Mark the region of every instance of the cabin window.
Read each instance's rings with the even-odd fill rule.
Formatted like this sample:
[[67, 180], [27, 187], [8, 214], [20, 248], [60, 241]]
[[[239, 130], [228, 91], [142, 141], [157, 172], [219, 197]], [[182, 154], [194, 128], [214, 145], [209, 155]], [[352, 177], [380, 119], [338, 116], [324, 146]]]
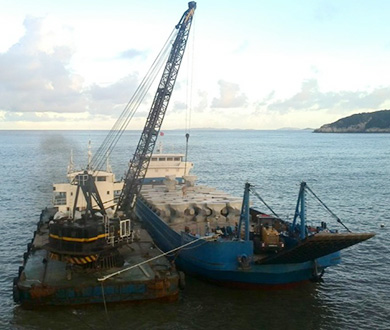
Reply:
[[174, 161], [180, 161], [180, 157], [174, 157]]
[[167, 159], [164, 157], [162, 158], [157, 159], [160, 161], [165, 161]]
[[157, 158], [156, 157], [152, 157], [151, 161], [155, 162], [156, 160], [157, 162]]
[[114, 201], [116, 204], [119, 200], [119, 198], [121, 194], [121, 190], [114, 190]]
[[66, 205], [66, 192], [56, 192], [54, 195], [54, 205]]
[[173, 158], [172, 157], [168, 157], [167, 160], [168, 161], [173, 161]]
[[107, 191], [107, 195], [111, 194], [110, 193], [110, 191]]
[[97, 179], [97, 181], [106, 181], [106, 177], [104, 176], [98, 176]]

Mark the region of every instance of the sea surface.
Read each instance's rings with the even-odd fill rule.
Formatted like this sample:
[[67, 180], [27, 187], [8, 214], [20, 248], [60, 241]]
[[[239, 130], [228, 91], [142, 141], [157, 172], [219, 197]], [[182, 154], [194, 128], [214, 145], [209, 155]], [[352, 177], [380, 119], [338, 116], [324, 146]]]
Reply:
[[[12, 282], [22, 262], [22, 256], [33, 235], [41, 210], [51, 204], [52, 182], [66, 182], [66, 172], [71, 150], [78, 168], [86, 168], [88, 140], [92, 140], [92, 149], [96, 150], [108, 132], [104, 131], [0, 131], [0, 193], [0, 329], [244, 329], [390, 329], [390, 134], [316, 134], [309, 131], [273, 131], [193, 130], [189, 139], [188, 159], [194, 163], [193, 174], [198, 175], [198, 183], [210, 185], [242, 197], [245, 181], [252, 183], [265, 201], [283, 218], [292, 219], [301, 180], [305, 182], [352, 232], [377, 232], [374, 238], [342, 251], [343, 264], [327, 269], [322, 283], [306, 283], [290, 290], [244, 291], [220, 287], [186, 276], [186, 286], [177, 302], [109, 305], [106, 313], [102, 305], [79, 308], [70, 307], [27, 311], [14, 304], [12, 297]], [[111, 156], [111, 164], [118, 180], [123, 177], [140, 135], [140, 131], [129, 131], [124, 134]], [[162, 139], [165, 152], [185, 152], [185, 131], [166, 131]], [[331, 228], [342, 230], [341, 226], [312, 199], [307, 198], [309, 222], [326, 221]], [[253, 204], [261, 203], [252, 198]]]

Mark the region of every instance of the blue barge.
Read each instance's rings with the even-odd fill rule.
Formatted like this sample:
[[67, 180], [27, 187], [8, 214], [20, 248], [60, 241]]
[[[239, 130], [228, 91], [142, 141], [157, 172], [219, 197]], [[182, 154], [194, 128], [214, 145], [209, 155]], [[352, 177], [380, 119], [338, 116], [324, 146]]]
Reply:
[[[245, 190], [240, 212], [237, 208], [237, 200], [230, 196], [203, 186], [177, 184], [174, 189], [168, 185], [159, 185], [156, 181], [154, 185], [144, 185], [141, 196], [137, 201], [136, 212], [157, 245], [162, 251], [166, 252], [187, 244], [188, 246], [171, 255], [179, 269], [187, 273], [221, 285], [243, 288], [263, 288], [288, 287], [304, 281], [321, 279], [325, 269], [341, 262], [340, 250], [374, 236], [374, 233], [341, 233], [329, 230], [323, 221], [319, 227], [313, 228], [306, 225], [304, 196], [307, 186], [302, 182], [297, 205], [296, 215], [292, 223], [282, 220], [274, 214], [268, 215], [249, 205], [249, 192], [255, 189], [248, 182], [245, 186]], [[192, 240], [193, 244], [188, 245]]]

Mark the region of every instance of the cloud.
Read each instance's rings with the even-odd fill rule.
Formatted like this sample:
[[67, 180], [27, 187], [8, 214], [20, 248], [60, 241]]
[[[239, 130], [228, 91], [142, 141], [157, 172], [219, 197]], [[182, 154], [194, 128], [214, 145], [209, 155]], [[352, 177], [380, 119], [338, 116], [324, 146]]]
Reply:
[[331, 20], [336, 16], [338, 12], [336, 8], [333, 4], [328, 1], [327, 1], [322, 0], [317, 6], [315, 12], [315, 17], [320, 21], [327, 21]]
[[187, 110], [188, 106], [187, 107], [187, 103], [180, 101], [176, 101], [173, 106], [171, 112], [177, 113]]
[[243, 40], [237, 47], [237, 48], [233, 50], [233, 53], [236, 54], [243, 53], [248, 49], [249, 45], [250, 44], [248, 40]]
[[83, 112], [86, 108], [86, 100], [82, 92], [83, 79], [78, 75], [70, 73], [67, 68], [73, 53], [69, 46], [59, 45], [48, 45], [42, 36], [42, 18], [26, 18], [24, 22], [26, 33], [22, 38], [5, 53], [0, 54], [0, 110], [22, 112], [48, 111], [59, 112]]
[[187, 100], [186, 102], [182, 101], [176, 101], [173, 107], [172, 112], [181, 112], [185, 111], [189, 109], [190, 111], [193, 110], [197, 112], [197, 113], [201, 113], [208, 109], [209, 107], [209, 101], [208, 92], [207, 92], [203, 90], [198, 90], [196, 94], [193, 98], [192, 100]]
[[271, 91], [269, 94], [260, 101], [258, 101], [255, 105], [255, 109], [256, 109], [255, 113], [257, 113], [262, 107], [267, 105], [274, 97], [275, 93], [275, 91]]
[[220, 88], [220, 98], [214, 98], [211, 105], [212, 108], [231, 108], [244, 107], [247, 103], [247, 98], [245, 94], [239, 94], [240, 89], [238, 84], [227, 82], [219, 79], [218, 83]]
[[92, 118], [88, 112], [78, 113], [68, 113], [46, 112], [25, 112], [27, 113], [19, 112], [4, 112], [3, 116], [1, 116], [2, 121], [13, 122], [18, 122], [22, 121], [29, 122], [35, 122], [35, 123], [44, 121], [47, 122], [53, 122], [60, 121], [62, 122], [78, 120], [88, 120]]
[[208, 105], [208, 93], [205, 91], [198, 90], [198, 102], [194, 108], [197, 112], [203, 112], [207, 109]]
[[367, 109], [379, 109], [385, 102], [390, 101], [390, 87], [380, 87], [370, 91], [350, 91], [328, 92], [320, 92], [317, 80], [313, 79], [303, 82], [300, 91], [289, 99], [272, 101], [268, 103], [267, 109], [271, 111], [275, 111], [282, 114], [297, 110], [311, 111], [322, 110], [327, 110], [330, 112], [349, 112], [354, 110]]
[[137, 57], [146, 58], [148, 52], [135, 49], [129, 49], [124, 51], [120, 54], [120, 58], [127, 59], [132, 59]]
[[118, 109], [123, 110], [123, 109], [129, 100], [131, 96], [138, 86], [139, 82], [137, 74], [131, 74], [121, 79], [114, 83], [107, 86], [101, 86], [94, 84], [89, 87], [85, 90], [85, 94], [88, 95], [89, 104], [88, 105], [89, 110], [93, 113], [112, 114], [114, 109]]
[[[25, 121], [32, 122], [45, 121], [49, 122], [59, 120], [67, 121], [80, 118], [87, 120], [98, 119], [107, 116], [117, 118], [118, 113], [122, 111], [139, 84], [139, 78], [137, 73], [130, 74], [115, 82], [106, 86], [100, 86], [96, 84], [85, 86], [83, 78], [69, 69], [74, 51], [69, 45], [60, 43], [53, 32], [48, 33], [44, 31], [44, 18], [29, 17], [24, 20], [25, 34], [20, 40], [5, 52], [0, 54], [0, 120], [10, 122]], [[121, 57], [131, 58], [144, 55], [147, 53], [134, 49], [130, 49], [121, 53]], [[64, 28], [67, 32], [72, 31], [68, 28]], [[147, 95], [146, 100], [151, 97]]]

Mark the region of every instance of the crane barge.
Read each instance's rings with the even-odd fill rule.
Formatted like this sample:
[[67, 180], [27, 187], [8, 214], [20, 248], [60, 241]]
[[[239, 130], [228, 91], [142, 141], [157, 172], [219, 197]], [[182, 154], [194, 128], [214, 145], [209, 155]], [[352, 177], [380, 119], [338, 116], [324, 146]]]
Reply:
[[[101, 170], [101, 159], [109, 155], [118, 138], [126, 127], [133, 112], [132, 104], [139, 104], [139, 97], [146, 94], [144, 85], [151, 86], [152, 74], [143, 81], [116, 124], [108, 136], [94, 157], [89, 161], [86, 169], [81, 171], [68, 170], [69, 184], [54, 184], [54, 198], [56, 206], [43, 210], [31, 243], [29, 243], [17, 276], [14, 280], [13, 287], [14, 301], [27, 308], [42, 306], [87, 304], [161, 299], [174, 301], [178, 296], [181, 275], [167, 259], [163, 258], [146, 231], [134, 226], [129, 216], [145, 176], [162, 122], [171, 96], [183, 57], [196, 7], [196, 2], [188, 2], [188, 9], [184, 12], [175, 28], [173, 36], [166, 45], [169, 55], [135, 154], [127, 173], [123, 190], [108, 166], [106, 170]], [[123, 192], [118, 196], [103, 196], [102, 191]], [[110, 276], [116, 272], [119, 276]], [[104, 276], [107, 280], [99, 281]]]

